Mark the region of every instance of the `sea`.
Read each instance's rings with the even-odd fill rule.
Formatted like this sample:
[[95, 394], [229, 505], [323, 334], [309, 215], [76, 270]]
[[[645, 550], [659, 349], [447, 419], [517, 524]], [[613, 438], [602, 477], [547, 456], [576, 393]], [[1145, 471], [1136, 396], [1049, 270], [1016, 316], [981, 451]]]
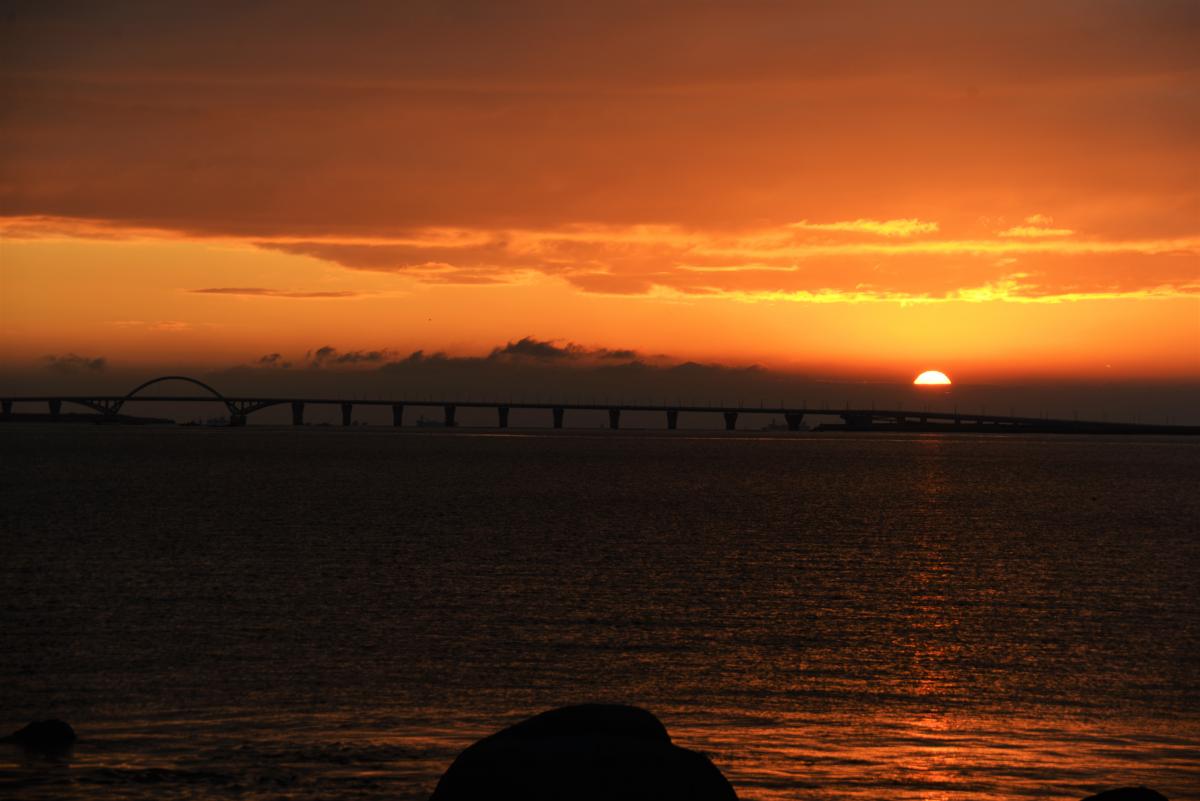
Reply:
[[9, 424], [0, 426], [0, 734], [45, 717], [66, 719], [81, 737], [71, 754], [49, 759], [0, 746], [0, 793], [29, 799], [425, 799], [457, 752], [484, 735], [554, 706], [594, 701], [636, 704], [659, 716], [677, 744], [707, 753], [744, 799], [920, 800], [1077, 799], [1105, 788], [1145, 784], [1173, 799], [1200, 799], [1200, 438], [966, 434], [417, 429], [253, 426], [237, 428]]

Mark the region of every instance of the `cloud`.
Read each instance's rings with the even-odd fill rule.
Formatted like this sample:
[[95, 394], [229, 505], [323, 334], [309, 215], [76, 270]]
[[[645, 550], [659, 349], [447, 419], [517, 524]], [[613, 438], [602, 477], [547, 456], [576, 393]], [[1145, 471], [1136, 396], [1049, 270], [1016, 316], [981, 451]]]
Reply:
[[882, 220], [861, 219], [824, 223], [811, 223], [805, 220], [789, 224], [789, 228], [811, 231], [866, 233], [887, 237], [908, 237], [919, 234], [935, 233], [940, 229], [937, 222], [923, 221], [913, 218]]
[[119, 328], [139, 328], [152, 331], [171, 332], [178, 332], [192, 329], [192, 324], [185, 321], [173, 320], [148, 321], [142, 320], [117, 320], [108, 322], [109, 325]]
[[616, 275], [605, 272], [568, 273], [566, 280], [574, 286], [586, 292], [598, 294], [625, 295], [642, 295], [650, 293], [654, 288], [655, 282], [643, 275]]
[[91, 357], [81, 356], [74, 353], [67, 353], [60, 355], [46, 355], [40, 360], [49, 370], [64, 374], [74, 374], [90, 372], [94, 373], [104, 371], [107, 366], [107, 360], [103, 357]]
[[526, 357], [538, 360], [556, 360], [576, 358], [580, 349], [576, 346], [569, 344], [563, 347], [556, 346], [552, 341], [540, 341], [527, 336], [515, 342], [509, 341], [505, 346], [495, 348], [488, 358], [498, 358], [506, 356]]
[[1063, 228], [1049, 228], [1034, 226], [1014, 226], [998, 233], [999, 236], [1004, 237], [1036, 238], [1047, 237], [1062, 237], [1074, 235], [1075, 231], [1071, 229]]
[[[631, 348], [590, 347], [568, 341], [539, 339], [529, 335], [493, 348], [484, 356], [451, 356], [443, 352], [429, 352], [419, 349], [403, 356], [390, 349], [342, 351], [330, 344], [306, 351], [302, 359], [312, 368], [329, 369], [373, 366], [390, 369], [419, 365], [467, 365], [524, 366], [594, 367], [636, 363], [664, 364], [670, 360], [664, 356], [646, 356]], [[255, 360], [254, 365], [262, 367], [291, 366], [282, 353], [269, 353]]]
[[329, 299], [358, 297], [367, 293], [345, 290], [301, 291], [279, 290], [253, 287], [220, 287], [216, 288], [204, 288], [187, 290], [191, 293], [203, 294], [300, 299]]
[[1025, 224], [1011, 227], [997, 234], [1001, 237], [1034, 238], [1053, 237], [1063, 237], [1070, 236], [1076, 233], [1073, 229], [1058, 227], [1051, 227], [1053, 223], [1053, 218], [1047, 215], [1039, 213], [1028, 216], [1024, 220]]
[[286, 360], [279, 352], [267, 354], [262, 356], [254, 362], [256, 366], [263, 367], [277, 367], [283, 369], [290, 369], [292, 366], [292, 362]]
[[[551, 229], [501, 229], [410, 231], [395, 243], [271, 243], [272, 248], [322, 257], [347, 267], [392, 272], [422, 283], [505, 283], [523, 280], [530, 272], [554, 276], [585, 292], [614, 295], [677, 295], [718, 297], [726, 293], [766, 300], [789, 294], [794, 301], [818, 297], [820, 302], [880, 300], [885, 301], [941, 297], [1002, 279], [1015, 261], [1047, 275], [1048, 283], [1081, 283], [1080, 291], [1140, 292], [1148, 288], [1176, 287], [1181, 294], [1190, 294], [1195, 267], [1186, 263], [1200, 253], [1200, 237], [1159, 240], [1066, 240], [1050, 236], [1001, 237], [934, 235], [933, 223], [904, 219], [827, 224], [850, 236], [870, 229], [890, 232], [867, 239], [828, 238], [827, 232], [789, 225], [728, 232], [659, 225], [611, 226], [577, 224]], [[1094, 281], [1093, 262], [1111, 257], [1123, 260], [1122, 276], [1114, 283], [1112, 273]], [[904, 231], [928, 230], [929, 236], [907, 237]], [[1180, 257], [1172, 260], [1157, 259], [1167, 253]]]
[[554, 340], [540, 340], [527, 336], [515, 341], [510, 341], [503, 346], [494, 348], [488, 355], [487, 360], [500, 361], [514, 359], [557, 363], [611, 361], [635, 361], [641, 357], [637, 351], [625, 348], [613, 350], [605, 348], [591, 348], [572, 342], [566, 342], [560, 345]]
[[334, 361], [339, 364], [380, 363], [384, 361], [389, 354], [385, 351], [354, 351], [350, 352], [337, 354]]
[[[5, 123], [0, 130], [0, 213], [19, 219], [110, 221], [96, 237], [129, 237], [165, 230], [176, 236], [227, 237], [297, 252], [329, 235], [345, 240], [392, 236], [402, 228], [555, 229], [582, 221], [616, 226], [652, 223], [719, 232], [794, 221], [810, 234], [922, 239], [952, 227], [958, 211], [999, 216], [1053, 199], [1072, 210], [1073, 227], [1109, 237], [1156, 238], [1195, 226], [1197, 142], [1189, 102], [1198, 88], [1194, 3], [1070, 2], [1062, 14], [1048, 14], [1035, 2], [1013, 4], [1001, 18], [976, 4], [938, 0], [863, 12], [854, 4], [768, 3], [753, 8], [666, 0], [646, 15], [623, 3], [515, 3], [502, 15], [482, 4], [414, 11], [403, 4], [368, 4], [354, 9], [310, 7], [300, 16], [269, 0], [231, 18], [204, 12], [203, 5], [175, 4], [148, 15], [137, 4], [55, 13], [53, 4], [24, 4], [13, 16], [21, 33], [6, 51]], [[512, 275], [492, 260], [442, 259], [433, 254], [350, 252], [314, 257], [388, 270], [445, 263], [432, 281], [497, 281]], [[256, 46], [229, 48], [230, 37]]]
[[381, 364], [391, 357], [391, 352], [385, 349], [368, 351], [358, 350], [343, 352], [332, 346], [327, 345], [306, 352], [305, 358], [311, 368], [320, 368], [337, 365]]
[[[997, 233], [987, 219], [950, 228], [915, 217], [833, 223], [764, 225], [733, 230], [666, 225], [571, 224], [544, 228], [416, 228], [370, 237], [323, 235], [319, 238], [221, 239], [217, 240], [318, 258], [350, 269], [389, 273], [419, 284], [519, 284], [550, 276], [588, 293], [666, 298], [736, 297], [744, 300], [834, 302], [906, 302], [955, 297], [983, 286], [999, 286], [1015, 269], [1038, 277], [991, 296], [996, 300], [1043, 299], [1045, 288], [1063, 287], [1063, 299], [1194, 296], [1200, 271], [1200, 232], [1164, 238], [1115, 238], [1055, 226], [1047, 214], [1025, 217], [1025, 224]], [[347, 290], [302, 291], [257, 287], [215, 287], [189, 290], [201, 294], [300, 299], [349, 298], [370, 293]], [[923, 235], [865, 233], [869, 228], [897, 232], [938, 225]], [[849, 226], [843, 231], [811, 230], [811, 226]]]

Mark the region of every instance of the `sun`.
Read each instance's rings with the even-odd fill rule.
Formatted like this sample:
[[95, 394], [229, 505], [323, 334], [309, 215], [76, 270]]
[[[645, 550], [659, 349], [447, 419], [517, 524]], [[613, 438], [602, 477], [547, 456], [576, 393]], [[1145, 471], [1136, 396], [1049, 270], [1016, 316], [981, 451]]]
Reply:
[[952, 383], [948, 376], [943, 372], [932, 370], [922, 372], [922, 373], [915, 378], [913, 382], [914, 385], [949, 385]]

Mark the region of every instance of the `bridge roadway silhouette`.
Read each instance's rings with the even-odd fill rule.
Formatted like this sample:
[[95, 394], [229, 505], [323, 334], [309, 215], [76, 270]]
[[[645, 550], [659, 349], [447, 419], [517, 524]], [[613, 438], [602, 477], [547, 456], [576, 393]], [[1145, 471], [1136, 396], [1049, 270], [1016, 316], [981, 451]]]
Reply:
[[[805, 416], [833, 416], [842, 418], [841, 429], [855, 431], [893, 429], [979, 431], [1002, 433], [1135, 433], [1200, 434], [1200, 426], [1165, 425], [1055, 419], [922, 410], [811, 407], [807, 406], [756, 406], [714, 404], [594, 403], [393, 399], [277, 398], [257, 396], [226, 396], [202, 381], [186, 376], [161, 376], [140, 385], [124, 395], [70, 395], [16, 396], [0, 398], [0, 419], [12, 419], [15, 403], [47, 403], [51, 417], [59, 417], [64, 402], [87, 407], [104, 417], [118, 421], [121, 409], [129, 402], [179, 403], [220, 402], [229, 410], [230, 426], [244, 426], [250, 414], [273, 406], [290, 405], [293, 425], [303, 425], [306, 405], [340, 406], [343, 426], [352, 425], [354, 406], [390, 406], [393, 426], [403, 426], [404, 407], [442, 407], [444, 427], [455, 428], [459, 408], [495, 408], [498, 428], [508, 428], [510, 410], [550, 410], [553, 428], [563, 429], [567, 411], [607, 411], [610, 429], [619, 429], [622, 412], [664, 413], [668, 429], [676, 430], [680, 413], [715, 413], [723, 416], [725, 430], [735, 430], [739, 414], [782, 415], [789, 430], [801, 431]], [[138, 395], [144, 389], [165, 381], [185, 381], [205, 390], [209, 395]]]

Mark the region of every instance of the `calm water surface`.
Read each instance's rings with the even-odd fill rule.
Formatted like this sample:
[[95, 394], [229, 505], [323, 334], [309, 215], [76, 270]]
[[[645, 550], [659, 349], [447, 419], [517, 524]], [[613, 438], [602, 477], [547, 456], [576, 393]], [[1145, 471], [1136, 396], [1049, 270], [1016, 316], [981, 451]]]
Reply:
[[1200, 442], [1182, 439], [894, 435], [482, 434], [356, 429], [147, 429], [9, 425], [0, 430], [0, 729], [55, 715], [73, 722], [82, 738], [71, 760], [53, 764], [0, 750], [0, 788], [33, 798], [424, 798], [457, 751], [481, 735], [550, 706], [590, 700], [636, 703], [659, 714], [679, 744], [708, 752], [746, 799], [1076, 799], [1099, 788], [1145, 782], [1175, 799], [1200, 799]]

